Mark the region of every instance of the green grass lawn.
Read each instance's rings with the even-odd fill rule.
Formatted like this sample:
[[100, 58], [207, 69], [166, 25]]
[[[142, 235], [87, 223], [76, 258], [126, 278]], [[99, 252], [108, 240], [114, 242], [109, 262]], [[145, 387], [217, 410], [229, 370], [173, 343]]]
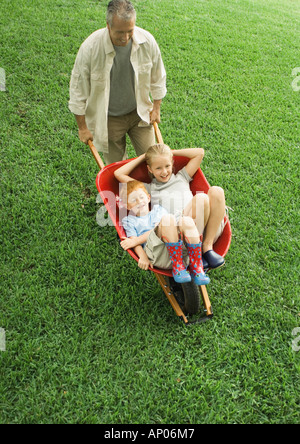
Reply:
[[95, 221], [99, 207], [95, 182], [97, 167], [88, 149], [78, 141], [75, 122], [67, 107], [69, 78], [78, 48], [85, 38], [95, 30], [104, 26], [107, 1], [86, 0], [0, 0], [0, 67], [6, 72], [6, 92], [0, 90], [0, 170], [1, 203], [0, 246], [1, 268], [0, 291], [0, 327], [6, 333], [6, 351], [0, 351], [0, 423], [154, 423], [158, 424], [239, 423], [298, 423], [300, 418], [299, 393], [300, 353], [292, 349], [293, 329], [300, 327], [299, 278], [299, 113], [300, 94], [291, 71], [299, 65], [299, 23], [300, 9], [298, 0], [136, 0], [138, 25], [150, 31], [159, 42], [168, 75], [168, 94], [163, 103], [161, 129], [165, 142], [175, 148], [201, 146], [207, 151], [202, 168], [210, 184], [224, 187], [231, 212], [233, 237], [225, 268], [210, 275], [209, 293], [215, 316], [210, 322], [188, 328], [178, 320], [152, 273], [139, 271], [136, 264], [118, 245], [114, 228], [109, 225], [100, 228]]

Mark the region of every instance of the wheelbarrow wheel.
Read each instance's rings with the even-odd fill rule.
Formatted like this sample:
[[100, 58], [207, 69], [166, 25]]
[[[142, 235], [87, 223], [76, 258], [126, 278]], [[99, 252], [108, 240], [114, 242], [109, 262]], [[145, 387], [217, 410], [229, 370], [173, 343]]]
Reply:
[[174, 279], [166, 277], [167, 282], [172, 290], [177, 301], [181, 307], [183, 311], [187, 314], [191, 314], [192, 315], [197, 313], [200, 309], [200, 293], [199, 288], [193, 281], [189, 283], [181, 284], [176, 283]]
[[184, 308], [183, 310], [188, 314], [192, 315], [197, 313], [200, 309], [200, 293], [199, 288], [192, 280], [192, 282], [181, 284], [184, 297]]

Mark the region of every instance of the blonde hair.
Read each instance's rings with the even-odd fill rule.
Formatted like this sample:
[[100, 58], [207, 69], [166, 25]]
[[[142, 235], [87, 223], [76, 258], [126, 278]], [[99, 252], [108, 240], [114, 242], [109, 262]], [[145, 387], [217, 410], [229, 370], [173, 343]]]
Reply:
[[155, 144], [148, 149], [146, 153], [145, 158], [147, 165], [151, 166], [151, 163], [154, 157], [165, 156], [170, 156], [170, 160], [173, 161], [173, 154], [170, 147], [168, 145], [162, 144]]
[[129, 195], [134, 191], [135, 191], [138, 189], [142, 189], [147, 195], [149, 194], [146, 189], [144, 183], [141, 182], [136, 180], [133, 180], [129, 182], [122, 185], [120, 192], [120, 197], [123, 203], [126, 204], [128, 200]]

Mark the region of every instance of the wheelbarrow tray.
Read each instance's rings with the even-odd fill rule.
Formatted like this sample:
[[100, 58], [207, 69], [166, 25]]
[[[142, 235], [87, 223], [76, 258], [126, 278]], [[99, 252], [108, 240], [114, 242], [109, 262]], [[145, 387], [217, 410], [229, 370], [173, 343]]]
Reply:
[[[117, 162], [104, 167], [97, 176], [96, 181], [97, 188], [120, 238], [127, 236], [121, 223], [120, 216], [120, 209], [119, 190], [120, 184], [114, 176], [114, 172], [123, 165], [131, 161], [133, 159]], [[231, 241], [231, 228], [229, 220], [225, 215], [226, 223], [223, 233], [214, 245], [214, 251], [223, 257], [228, 253]], [[199, 168], [190, 184], [191, 191], [195, 195], [196, 193], [203, 192], [207, 194], [210, 186], [201, 169]], [[150, 183], [147, 167], [144, 162], [131, 173], [131, 177], [145, 183]], [[175, 174], [183, 168], [188, 163], [189, 159], [185, 157], [178, 156], [174, 156], [174, 164]], [[173, 276], [171, 270], [164, 270], [157, 268], [153, 268], [153, 272], [171, 277]], [[133, 250], [127, 250], [130, 255], [138, 262], [139, 259]]]

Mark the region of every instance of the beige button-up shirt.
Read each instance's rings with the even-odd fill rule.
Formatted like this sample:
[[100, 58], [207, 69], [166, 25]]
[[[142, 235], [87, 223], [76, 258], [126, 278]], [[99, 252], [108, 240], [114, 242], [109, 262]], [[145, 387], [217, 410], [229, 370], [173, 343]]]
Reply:
[[[70, 84], [70, 95], [69, 110], [76, 115], [85, 115], [87, 125], [94, 137], [94, 144], [99, 151], [108, 153], [108, 136], [107, 121], [110, 91], [110, 72], [112, 68], [115, 55], [114, 47], [111, 41], [108, 29], [104, 28], [97, 31], [87, 38], [80, 48], [73, 69]], [[150, 125], [150, 113], [153, 107], [150, 97], [150, 93], [153, 100], [162, 100], [166, 94], [166, 73], [159, 48], [153, 36], [148, 32], [135, 26], [131, 56], [131, 61], [135, 76], [135, 88], [137, 107], [137, 111], [142, 121], [139, 125]]]

